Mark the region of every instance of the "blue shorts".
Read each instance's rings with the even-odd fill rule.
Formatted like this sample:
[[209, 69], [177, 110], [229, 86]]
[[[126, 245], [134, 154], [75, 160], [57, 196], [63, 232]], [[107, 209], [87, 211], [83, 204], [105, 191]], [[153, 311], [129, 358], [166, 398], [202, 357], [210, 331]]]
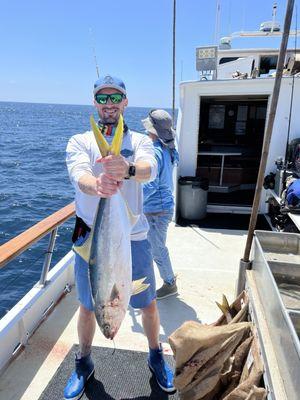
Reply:
[[[146, 277], [144, 282], [151, 285], [144, 291], [138, 294], [131, 296], [130, 301], [130, 305], [134, 308], [138, 308], [138, 309], [147, 307], [156, 297], [156, 291], [154, 271], [151, 252], [151, 248], [148, 240], [144, 240], [140, 241], [131, 241], [132, 267], [132, 280], [137, 280]], [[81, 257], [76, 254], [75, 257], [75, 278], [78, 297], [79, 302], [88, 310], [93, 311], [94, 307], [91, 293], [91, 289], [89, 279], [88, 265]], [[83, 245], [89, 234], [89, 233], [84, 237], [79, 237], [74, 245], [78, 246]]]

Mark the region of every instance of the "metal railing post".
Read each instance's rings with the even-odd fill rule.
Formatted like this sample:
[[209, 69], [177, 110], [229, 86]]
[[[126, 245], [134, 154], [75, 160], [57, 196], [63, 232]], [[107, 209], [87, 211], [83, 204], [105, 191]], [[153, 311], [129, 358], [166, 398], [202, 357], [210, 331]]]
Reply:
[[51, 261], [57, 233], [58, 228], [56, 227], [57, 228], [53, 229], [51, 233], [47, 251], [45, 257], [40, 279], [39, 284], [41, 286], [45, 286], [46, 281]]

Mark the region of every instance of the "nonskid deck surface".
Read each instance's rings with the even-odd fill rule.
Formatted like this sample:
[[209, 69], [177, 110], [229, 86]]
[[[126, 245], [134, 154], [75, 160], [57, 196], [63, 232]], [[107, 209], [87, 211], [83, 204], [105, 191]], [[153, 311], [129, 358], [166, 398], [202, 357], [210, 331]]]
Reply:
[[[205, 323], [214, 322], [220, 314], [214, 302], [221, 300], [223, 293], [227, 295], [229, 300], [233, 300], [240, 259], [242, 257], [246, 240], [246, 231], [240, 231], [201, 229], [194, 226], [178, 227], [172, 224], [169, 231], [168, 244], [174, 270], [178, 277], [177, 281], [179, 294], [157, 302], [161, 319], [160, 337], [166, 354], [172, 354], [168, 342], [168, 336], [186, 320], [194, 320]], [[25, 351], [9, 366], [0, 379], [0, 399], [11, 400], [34, 400], [39, 398], [65, 359], [70, 353], [73, 346], [78, 343], [76, 327], [78, 308], [76, 297], [76, 291], [72, 290], [60, 303], [38, 330], [30, 339]], [[147, 342], [142, 330], [141, 317], [139, 310], [129, 309], [125, 319], [115, 340], [115, 348], [140, 352], [147, 352]], [[93, 345], [100, 347], [107, 347], [113, 350], [114, 344], [108, 340], [97, 330]], [[161, 282], [155, 267], [158, 288]], [[61, 381], [67, 380], [68, 376], [61, 377]]]
[[[89, 381], [84, 394], [81, 400], [113, 400], [118, 399], [127, 400], [132, 399], [147, 400], [175, 400], [179, 398], [177, 393], [169, 395], [161, 391], [147, 365], [147, 353], [138, 351], [116, 349], [114, 352], [110, 348], [104, 347], [93, 346], [92, 352], [95, 365], [95, 374]], [[65, 359], [41, 396], [38, 400], [54, 400], [61, 399], [65, 384], [65, 376], [69, 376], [73, 369], [74, 365], [74, 355], [79, 346], [74, 346]], [[166, 356], [170, 365], [174, 365], [173, 356]], [[105, 364], [105, 368], [101, 367]]]

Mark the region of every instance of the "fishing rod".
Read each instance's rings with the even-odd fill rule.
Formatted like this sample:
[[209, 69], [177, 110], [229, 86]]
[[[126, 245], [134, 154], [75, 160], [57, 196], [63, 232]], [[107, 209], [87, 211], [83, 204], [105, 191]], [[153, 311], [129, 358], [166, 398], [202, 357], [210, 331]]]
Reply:
[[99, 75], [99, 70], [96, 54], [94, 43], [94, 38], [92, 30], [92, 28], [89, 28], [89, 30], [91, 38], [91, 44], [93, 55], [94, 60], [95, 64], [97, 77], [99, 78], [100, 74]]

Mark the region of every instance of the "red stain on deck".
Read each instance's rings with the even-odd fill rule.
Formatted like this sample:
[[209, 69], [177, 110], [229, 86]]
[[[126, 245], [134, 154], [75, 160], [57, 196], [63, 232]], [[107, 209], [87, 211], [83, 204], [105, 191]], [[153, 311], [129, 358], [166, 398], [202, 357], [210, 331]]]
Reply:
[[64, 358], [69, 351], [71, 347], [71, 345], [66, 343], [62, 341], [55, 342], [49, 338], [41, 337], [36, 337], [35, 340], [34, 347], [39, 350], [40, 353], [46, 353], [50, 354], [52, 358], [59, 359]]

